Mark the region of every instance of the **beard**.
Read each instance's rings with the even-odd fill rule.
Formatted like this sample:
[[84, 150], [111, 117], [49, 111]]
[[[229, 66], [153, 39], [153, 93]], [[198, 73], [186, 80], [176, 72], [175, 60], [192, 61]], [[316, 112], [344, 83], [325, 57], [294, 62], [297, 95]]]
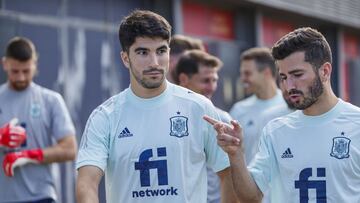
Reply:
[[[135, 70], [133, 68], [131, 62], [130, 64], [130, 70], [136, 81], [143, 87], [147, 89], [155, 89], [160, 87], [163, 83], [165, 79], [165, 77], [164, 70], [155, 68], [153, 68], [146, 70], [142, 71], [142, 74], [141, 74]], [[146, 77], [147, 73], [148, 74], [152, 72], [157, 72], [161, 74], [161, 76], [159, 79], [158, 76], [154, 77], [150, 76]]]
[[[324, 89], [324, 87], [322, 83], [318, 74], [317, 73], [316, 77], [308, 89], [308, 93], [306, 96], [302, 91], [294, 89], [289, 91], [289, 95], [294, 94], [299, 94], [303, 95], [304, 98], [302, 102], [300, 101], [294, 102], [288, 101], [289, 103], [288, 102], [289, 107], [293, 107], [299, 110], [303, 110], [308, 108], [318, 101], [319, 96], [323, 93]], [[290, 106], [289, 104], [290, 102]]]
[[293, 110], [296, 109], [296, 108], [292, 102], [291, 103], [290, 99], [285, 96], [283, 96], [284, 99], [289, 109]]
[[18, 91], [22, 91], [26, 89], [30, 84], [30, 82], [10, 82], [10, 86], [11, 86], [13, 90]]

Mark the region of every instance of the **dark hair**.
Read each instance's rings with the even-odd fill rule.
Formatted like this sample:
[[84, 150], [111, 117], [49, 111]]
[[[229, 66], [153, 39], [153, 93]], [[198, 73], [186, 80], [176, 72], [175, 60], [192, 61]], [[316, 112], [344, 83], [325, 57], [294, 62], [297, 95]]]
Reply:
[[241, 54], [241, 61], [246, 60], [254, 60], [258, 71], [261, 72], [265, 69], [268, 68], [270, 68], [271, 72], [273, 77], [276, 77], [276, 67], [274, 59], [271, 54], [270, 49], [265, 47], [259, 47], [255, 48], [251, 48], [247, 50]]
[[208, 66], [210, 68], [219, 69], [222, 67], [223, 63], [216, 57], [207, 53], [207, 52], [200, 50], [191, 50], [184, 52], [184, 53], [180, 58], [176, 66], [175, 71], [175, 83], [179, 85], [179, 75], [182, 73], [186, 74], [189, 77], [199, 72], [199, 66], [202, 65]]
[[191, 50], [196, 49], [205, 51], [205, 48], [201, 40], [182, 35], [177, 34], [177, 35], [172, 36], [170, 42], [170, 54], [180, 54], [187, 50]]
[[119, 38], [123, 51], [128, 52], [130, 47], [135, 41], [137, 37], [147, 37], [154, 38], [159, 37], [168, 41], [170, 41], [171, 31], [171, 27], [165, 18], [153, 12], [144, 10], [135, 10], [123, 19], [120, 25], [119, 32]]
[[305, 51], [305, 61], [311, 63], [315, 69], [319, 68], [326, 62], [332, 63], [331, 49], [329, 45], [324, 36], [318, 31], [312, 28], [308, 27], [299, 28], [289, 33], [281, 38], [280, 40], [276, 42], [272, 49], [272, 53], [273, 57], [277, 60], [282, 60], [290, 55], [295, 52], [301, 51]]
[[37, 58], [37, 55], [34, 44], [28, 39], [23, 37], [13, 37], [8, 43], [6, 50], [5, 57], [10, 58], [23, 62], [25, 62], [31, 59], [32, 58]]

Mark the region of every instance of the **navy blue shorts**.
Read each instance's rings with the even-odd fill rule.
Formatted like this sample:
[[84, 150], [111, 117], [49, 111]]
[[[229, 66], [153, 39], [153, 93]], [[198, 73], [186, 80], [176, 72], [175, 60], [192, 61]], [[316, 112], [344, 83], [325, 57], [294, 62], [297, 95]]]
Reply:
[[26, 202], [24, 203], [55, 203], [55, 202], [52, 198], [49, 198], [40, 200]]

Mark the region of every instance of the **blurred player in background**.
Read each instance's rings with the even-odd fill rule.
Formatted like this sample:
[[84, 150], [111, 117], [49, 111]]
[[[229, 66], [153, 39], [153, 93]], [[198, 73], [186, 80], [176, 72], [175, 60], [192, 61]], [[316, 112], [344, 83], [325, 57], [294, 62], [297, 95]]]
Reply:
[[[176, 77], [176, 84], [187, 88], [197, 93], [201, 94], [210, 99], [211, 99], [217, 88], [218, 80], [219, 79], [218, 72], [222, 67], [223, 63], [216, 57], [209, 54], [204, 51], [200, 50], [191, 50], [186, 52], [181, 56], [175, 69]], [[221, 198], [220, 189], [220, 182], [219, 178], [214, 171], [207, 166], [208, 180], [208, 194], [207, 203], [220, 203]], [[216, 107], [217, 112], [219, 115], [222, 122], [229, 123], [231, 119], [230, 115], [226, 112]]]
[[167, 80], [173, 83], [175, 83], [176, 74], [175, 72], [175, 68], [181, 55], [187, 50], [192, 50], [196, 49], [197, 50], [201, 50], [205, 51], [205, 49], [204, 45], [201, 40], [183, 35], [178, 34], [171, 36], [170, 45], [170, 54], [169, 71], [168, 71], [166, 76]]
[[0, 133], [0, 158], [3, 164], [3, 171], [0, 175], [0, 202], [43, 203], [56, 202], [57, 197], [51, 163], [70, 161], [75, 159], [77, 147], [75, 136], [75, 130], [68, 111], [60, 94], [40, 86], [33, 82], [33, 78], [37, 71], [37, 55], [34, 44], [28, 39], [21, 37], [15, 37], [8, 42], [5, 55], [2, 59], [3, 68], [7, 76], [7, 82], [0, 86]]
[[241, 80], [245, 87], [247, 93], [253, 93], [253, 95], [234, 104], [230, 111], [230, 115], [240, 123], [244, 131], [244, 145], [246, 146], [245, 151], [246, 163], [247, 161], [248, 165], [258, 151], [259, 136], [258, 131], [261, 120], [260, 114], [264, 112], [265, 110], [278, 105], [286, 105], [282, 95], [281, 90], [277, 88], [276, 80], [277, 76], [275, 62], [271, 54], [270, 49], [266, 48], [251, 48], [242, 53], [241, 57], [240, 74]]

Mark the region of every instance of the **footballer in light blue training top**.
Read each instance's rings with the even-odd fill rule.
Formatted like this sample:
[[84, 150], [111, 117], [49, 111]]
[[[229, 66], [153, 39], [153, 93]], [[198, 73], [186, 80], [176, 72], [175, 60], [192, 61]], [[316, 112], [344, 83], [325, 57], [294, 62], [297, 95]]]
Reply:
[[259, 146], [259, 151], [249, 166], [247, 170], [243, 152], [242, 139], [241, 127], [236, 124], [231, 128], [209, 118], [208, 121], [212, 124], [219, 123], [215, 126], [218, 132], [218, 142], [228, 154], [232, 168], [234, 188], [239, 199], [243, 202], [259, 202], [262, 198], [264, 192], [270, 189], [271, 202], [280, 203], [321, 203], [360, 202], [360, 108], [342, 100], [336, 96], [332, 90], [330, 81], [332, 69], [331, 61], [331, 50], [325, 38], [321, 33], [314, 29], [308, 27], [297, 29], [281, 38], [272, 48], [272, 52], [278, 67], [280, 78], [281, 88], [289, 103], [298, 110], [290, 114], [270, 121], [263, 130]]
[[171, 27], [165, 19], [158, 14], [148, 11], [136, 10], [124, 19], [120, 26], [119, 36], [122, 47], [121, 57], [124, 64], [130, 73], [130, 87], [112, 97], [95, 109], [89, 117], [81, 142], [76, 166], [79, 172], [77, 183], [77, 199], [79, 203], [88, 202], [98, 202], [98, 186], [101, 178], [105, 173], [106, 196], [107, 202], [114, 203], [124, 202], [143, 203], [188, 203], [205, 203], [207, 196], [207, 181], [206, 166], [211, 167], [224, 180], [222, 185], [224, 193], [223, 198], [229, 198], [228, 202], [232, 202], [232, 191], [228, 158], [225, 152], [217, 145], [216, 134], [213, 128], [202, 119], [205, 114], [218, 118], [215, 108], [209, 100], [202, 96], [187, 89], [168, 82], [165, 77], [169, 64], [169, 43]]

